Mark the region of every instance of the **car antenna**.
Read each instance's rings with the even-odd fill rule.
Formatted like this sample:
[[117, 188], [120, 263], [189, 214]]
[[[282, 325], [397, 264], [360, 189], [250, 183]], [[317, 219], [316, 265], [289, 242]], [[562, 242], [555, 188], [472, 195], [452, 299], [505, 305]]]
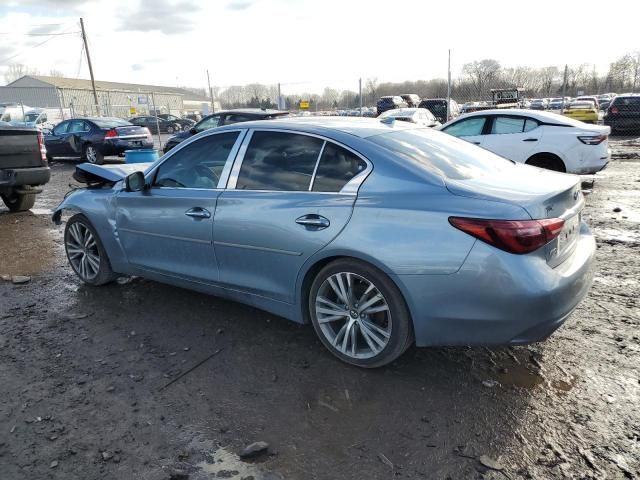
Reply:
[[393, 117], [388, 117], [380, 120], [380, 122], [386, 125], [393, 126], [394, 126], [395, 120], [395, 118]]

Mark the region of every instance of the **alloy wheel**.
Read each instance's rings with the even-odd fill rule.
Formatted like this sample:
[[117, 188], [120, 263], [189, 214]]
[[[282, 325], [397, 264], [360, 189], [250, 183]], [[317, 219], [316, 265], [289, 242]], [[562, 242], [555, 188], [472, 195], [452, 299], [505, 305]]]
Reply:
[[97, 153], [95, 149], [96, 148], [90, 145], [86, 147], [86, 153], [85, 151], [86, 158], [89, 163], [96, 163], [97, 159]]
[[95, 238], [87, 226], [80, 222], [76, 222], [69, 226], [67, 238], [65, 240], [66, 251], [71, 265], [82, 280], [91, 280], [96, 278], [100, 271], [100, 255]]
[[326, 278], [318, 290], [315, 300], [315, 308], [316, 316], [321, 332], [334, 348], [344, 355], [356, 359], [366, 359], [378, 355], [387, 345], [391, 336], [392, 326], [392, 320], [389, 306], [386, 300], [374, 283], [357, 274], [349, 272], [338, 272]]

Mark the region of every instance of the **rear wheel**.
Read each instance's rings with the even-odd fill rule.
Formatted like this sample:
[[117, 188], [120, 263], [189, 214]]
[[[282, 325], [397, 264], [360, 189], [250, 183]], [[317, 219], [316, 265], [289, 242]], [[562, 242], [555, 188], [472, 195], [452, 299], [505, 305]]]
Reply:
[[396, 359], [409, 347], [413, 340], [413, 335], [409, 312], [401, 293], [392, 281], [382, 272], [368, 264], [350, 259], [333, 261], [318, 273], [311, 286], [308, 308], [314, 328], [322, 343], [337, 357], [346, 362], [360, 367], [373, 368], [385, 365]]
[[559, 172], [566, 172], [566, 168], [563, 161], [558, 157], [554, 155], [550, 154], [537, 154], [534, 155], [526, 161], [526, 164], [533, 166]]
[[87, 218], [81, 214], [77, 214], [70, 218], [66, 225], [64, 235], [65, 249], [70, 265], [74, 271], [83, 282], [96, 286], [105, 284], [115, 280], [117, 276], [112, 269], [105, 250], [95, 230]]
[[84, 148], [84, 153], [83, 155], [87, 162], [94, 164], [102, 164], [104, 160], [104, 156], [95, 146], [91, 144], [87, 144]]
[[[34, 206], [36, 197], [35, 193], [24, 193], [10, 192], [9, 194], [1, 196], [4, 203], [11, 212], [15, 212], [24, 211], [28, 210]], [[20, 187], [24, 190], [28, 190], [28, 187]]]
[[167, 129], [167, 133], [171, 134], [174, 133], [174, 127], [172, 126], [168, 126]]

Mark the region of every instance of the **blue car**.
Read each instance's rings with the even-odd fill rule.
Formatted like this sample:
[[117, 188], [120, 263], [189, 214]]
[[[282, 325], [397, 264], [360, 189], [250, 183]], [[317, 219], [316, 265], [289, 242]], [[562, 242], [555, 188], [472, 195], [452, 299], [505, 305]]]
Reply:
[[311, 323], [323, 344], [340, 360], [362, 367], [377, 367], [393, 361], [411, 345], [516, 345], [543, 340], [563, 323], [586, 294], [592, 281], [595, 242], [581, 215], [584, 206], [579, 177], [518, 164], [440, 132], [403, 122], [354, 118], [300, 118], [241, 123], [205, 131], [179, 144], [155, 163], [111, 166], [79, 165], [77, 178], [84, 178], [92, 187], [74, 191], [54, 211], [53, 220], [60, 223], [63, 210], [75, 212], [66, 222], [64, 241], [69, 264], [82, 281], [95, 286], [112, 281], [120, 274], [135, 275], [240, 301], [300, 323]]

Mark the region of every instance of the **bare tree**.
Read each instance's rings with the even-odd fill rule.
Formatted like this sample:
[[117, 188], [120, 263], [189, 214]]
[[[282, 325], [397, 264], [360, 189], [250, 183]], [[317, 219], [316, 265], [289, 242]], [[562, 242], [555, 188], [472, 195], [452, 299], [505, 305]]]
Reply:
[[39, 73], [37, 69], [26, 66], [23, 64], [15, 63], [9, 65], [5, 74], [5, 79], [8, 84], [24, 76], [29, 75], [36, 75]]
[[49, 76], [54, 77], [60, 78], [64, 77], [64, 73], [62, 71], [55, 69], [51, 69], [49, 72]]
[[489, 94], [488, 89], [498, 76], [501, 68], [499, 63], [497, 60], [489, 59], [485, 59], [465, 64], [462, 69], [464, 74], [468, 77], [476, 92], [477, 99], [488, 98]]
[[378, 81], [377, 77], [371, 77], [366, 79], [365, 87], [371, 97], [371, 101], [374, 102], [377, 100]]
[[545, 96], [551, 96], [551, 92], [554, 84], [560, 77], [560, 72], [557, 66], [549, 66], [543, 68], [539, 70], [540, 85], [541, 93]]

